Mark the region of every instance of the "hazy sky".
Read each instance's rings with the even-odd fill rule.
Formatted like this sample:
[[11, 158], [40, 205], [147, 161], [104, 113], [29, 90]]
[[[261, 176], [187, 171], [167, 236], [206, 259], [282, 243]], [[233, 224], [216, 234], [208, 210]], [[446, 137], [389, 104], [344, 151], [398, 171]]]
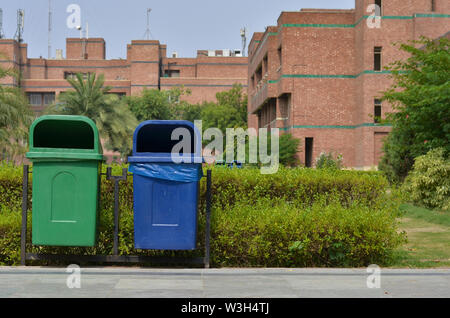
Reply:
[[[253, 33], [263, 31], [267, 25], [275, 25], [281, 11], [297, 11], [303, 8], [340, 8], [345, 9], [354, 8], [354, 0], [222, 0], [165, 0], [159, 1], [139, 0], [52, 0], [53, 13], [52, 56], [57, 48], [63, 49], [65, 54], [65, 37], [79, 37], [80, 32], [66, 27], [66, 20], [69, 15], [66, 11], [68, 4], [78, 4], [81, 8], [82, 24], [89, 23], [89, 37], [103, 37], [106, 42], [106, 58], [126, 58], [126, 45], [132, 40], [144, 39], [146, 27], [146, 9], [151, 7], [150, 22], [152, 38], [168, 45], [168, 54], [176, 50], [180, 57], [193, 57], [198, 49], [241, 49], [240, 29], [245, 26], [248, 31], [248, 44]], [[29, 57], [48, 56], [48, 0], [0, 0], [0, 6], [3, 10], [3, 30], [7, 38], [12, 38], [16, 30], [16, 12], [19, 8], [25, 10], [25, 21], [24, 40], [29, 46]]]

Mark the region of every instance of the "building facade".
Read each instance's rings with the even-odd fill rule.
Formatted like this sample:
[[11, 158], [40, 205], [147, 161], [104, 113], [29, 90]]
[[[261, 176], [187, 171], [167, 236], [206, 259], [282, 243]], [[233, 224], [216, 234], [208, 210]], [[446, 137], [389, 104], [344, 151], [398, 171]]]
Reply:
[[[383, 68], [392, 62], [408, 57], [392, 43], [419, 39], [420, 35], [436, 39], [450, 30], [450, 2], [446, 0], [356, 0], [355, 9], [343, 10], [305, 9], [298, 12], [282, 12], [275, 26], [268, 26], [264, 32], [254, 34], [249, 46], [248, 96], [249, 126], [254, 128], [275, 127], [301, 140], [299, 160], [307, 166], [312, 166], [323, 151], [343, 154], [344, 166], [365, 169], [377, 166], [382, 153], [382, 142], [392, 128], [378, 123], [379, 119], [392, 110], [389, 104], [380, 101], [381, 92], [389, 88], [392, 82], [389, 72]], [[369, 7], [374, 4], [378, 4], [382, 12], [374, 11]], [[376, 19], [372, 17], [373, 12], [382, 17]]]
[[67, 38], [66, 43], [66, 58], [62, 57], [62, 52], [58, 50], [55, 59], [29, 58], [27, 54], [27, 44], [8, 39], [0, 39], [0, 65], [5, 68], [13, 68], [21, 71], [21, 78], [19, 82], [11, 78], [5, 78], [0, 83], [4, 85], [19, 86], [25, 91], [34, 110], [38, 112], [55, 101], [60, 93], [70, 89], [70, 84], [65, 80], [79, 73], [86, 74], [90, 73], [105, 74], [105, 85], [112, 87], [111, 92], [121, 95], [137, 95], [145, 88], [165, 90], [182, 85], [191, 91], [191, 95], [182, 98], [191, 103], [201, 103], [205, 101], [215, 101], [217, 92], [228, 90], [235, 84], [240, 84], [247, 88], [247, 80], [248, 66], [247, 57], [242, 57], [241, 51], [223, 50], [208, 51], [198, 50], [196, 58], [179, 58], [175, 52], [171, 57], [167, 57], [167, 46], [155, 40], [136, 40], [127, 45], [127, 59], [106, 59], [106, 45], [104, 39], [100, 38], [81, 39], [77, 38]]

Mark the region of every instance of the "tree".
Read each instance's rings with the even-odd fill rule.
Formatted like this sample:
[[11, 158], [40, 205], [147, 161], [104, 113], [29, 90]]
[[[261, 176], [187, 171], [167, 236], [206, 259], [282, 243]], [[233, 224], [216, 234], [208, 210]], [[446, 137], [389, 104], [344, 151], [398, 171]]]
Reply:
[[214, 128], [218, 128], [225, 134], [227, 128], [247, 128], [247, 123], [243, 121], [241, 115], [237, 109], [233, 107], [226, 105], [218, 105], [214, 103], [204, 103], [202, 106], [201, 118], [203, 121], [203, 129]]
[[131, 111], [139, 121], [152, 120], [167, 120], [176, 118], [181, 119], [189, 104], [181, 100], [182, 96], [191, 94], [190, 90], [184, 89], [184, 87], [176, 87], [166, 91], [161, 91], [157, 89], [144, 89], [140, 96], [132, 96], [127, 98], [127, 102]]
[[247, 128], [247, 96], [243, 91], [243, 87], [239, 84], [235, 84], [231, 90], [217, 93], [216, 95], [217, 103], [207, 102], [202, 105], [201, 119], [203, 120], [203, 129], [213, 128], [218, 128], [225, 134], [227, 128]]
[[235, 109], [242, 123], [245, 123], [245, 127], [247, 124], [248, 117], [247, 113], [247, 109], [248, 99], [247, 95], [243, 91], [243, 86], [240, 84], [234, 84], [232, 89], [228, 91], [220, 92], [216, 94], [216, 97], [218, 105], [227, 106]]
[[101, 138], [105, 140], [105, 148], [113, 151], [117, 151], [126, 156], [132, 149], [132, 136], [137, 123], [136, 119], [126, 106], [126, 104], [115, 94], [110, 94], [111, 87], [104, 87], [104, 78], [103, 74], [97, 77], [95, 74], [89, 74], [85, 81], [81, 74], [77, 74], [75, 79], [67, 79], [74, 90], [66, 92], [59, 97], [59, 103], [50, 106], [46, 109], [46, 113], [53, 114], [82, 115], [93, 120], [99, 130]]
[[299, 151], [300, 139], [294, 137], [290, 134], [284, 134], [280, 136], [279, 145], [280, 153], [279, 159], [281, 164], [288, 166], [293, 166], [298, 165], [299, 161], [297, 157], [296, 157]]
[[425, 155], [416, 158], [413, 168], [405, 181], [403, 188], [415, 204], [423, 205], [428, 208], [433, 209], [438, 208], [450, 211], [450, 159], [445, 157], [445, 151], [441, 148], [437, 148], [432, 150]]
[[[31, 123], [33, 116], [32, 112], [29, 107], [28, 102], [20, 89], [16, 87], [9, 87], [5, 85], [0, 85], [0, 154], [6, 154], [8, 159], [14, 160], [21, 156], [26, 152], [27, 144], [28, 128]], [[11, 69], [0, 68], [0, 79], [9, 77], [18, 78], [18, 73]]]
[[389, 69], [394, 79], [394, 85], [383, 94], [383, 100], [391, 102], [394, 112], [387, 115], [387, 121], [393, 125], [393, 129], [384, 146], [385, 154], [380, 164], [380, 169], [386, 172], [391, 181], [402, 181], [411, 169], [414, 163], [414, 158], [423, 155], [436, 148], [443, 148], [446, 156], [450, 155], [450, 53], [449, 49], [450, 41], [445, 38], [434, 40], [421, 37], [421, 40], [399, 45], [401, 50], [410, 53], [410, 57], [405, 61], [398, 61], [390, 65]]

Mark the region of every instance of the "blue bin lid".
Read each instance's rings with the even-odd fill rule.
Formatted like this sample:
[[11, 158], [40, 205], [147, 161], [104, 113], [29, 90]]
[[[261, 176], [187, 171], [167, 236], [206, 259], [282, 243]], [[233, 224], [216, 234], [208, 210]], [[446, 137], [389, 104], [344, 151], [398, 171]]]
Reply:
[[[173, 147], [183, 141], [183, 138], [179, 136], [185, 131], [189, 137], [189, 145], [188, 149], [183, 149], [185, 153], [175, 156], [182, 161], [177, 163], [203, 163], [202, 152], [202, 142], [201, 133], [192, 122], [181, 120], [150, 120], [142, 123], [135, 129], [133, 140], [133, 149], [132, 156], [128, 158], [128, 163], [149, 163], [154, 162], [173, 163], [172, 153]], [[172, 134], [178, 128], [185, 129], [176, 132], [175, 137], [180, 139], [172, 140]]]

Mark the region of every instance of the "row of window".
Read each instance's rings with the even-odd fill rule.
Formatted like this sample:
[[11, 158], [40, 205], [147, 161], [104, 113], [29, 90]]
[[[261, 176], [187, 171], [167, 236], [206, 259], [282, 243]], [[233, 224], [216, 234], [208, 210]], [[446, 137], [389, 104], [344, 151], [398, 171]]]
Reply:
[[[27, 93], [28, 100], [30, 105], [34, 107], [45, 106], [51, 105], [51, 104], [55, 103], [55, 93], [53, 92], [30, 92], [32, 93]], [[126, 94], [121, 92], [119, 93], [108, 93], [110, 94], [114, 94], [121, 98], [127, 95]], [[65, 93], [64, 92], [60, 92], [60, 95]]]
[[[170, 77], [179, 78], [180, 76], [180, 70], [165, 70], [164, 73], [164, 77]], [[64, 79], [76, 79], [76, 77], [77, 73], [71, 72], [64, 72]], [[78, 73], [82, 75], [84, 81], [85, 80], [86, 80], [89, 74], [95, 74], [93, 73]], [[120, 75], [119, 77], [116, 79], [120, 79]]]
[[47, 106], [53, 104], [55, 101], [55, 94], [56, 93], [53, 92], [49, 93], [28, 93], [28, 98], [30, 105], [35, 107], [42, 106]]

